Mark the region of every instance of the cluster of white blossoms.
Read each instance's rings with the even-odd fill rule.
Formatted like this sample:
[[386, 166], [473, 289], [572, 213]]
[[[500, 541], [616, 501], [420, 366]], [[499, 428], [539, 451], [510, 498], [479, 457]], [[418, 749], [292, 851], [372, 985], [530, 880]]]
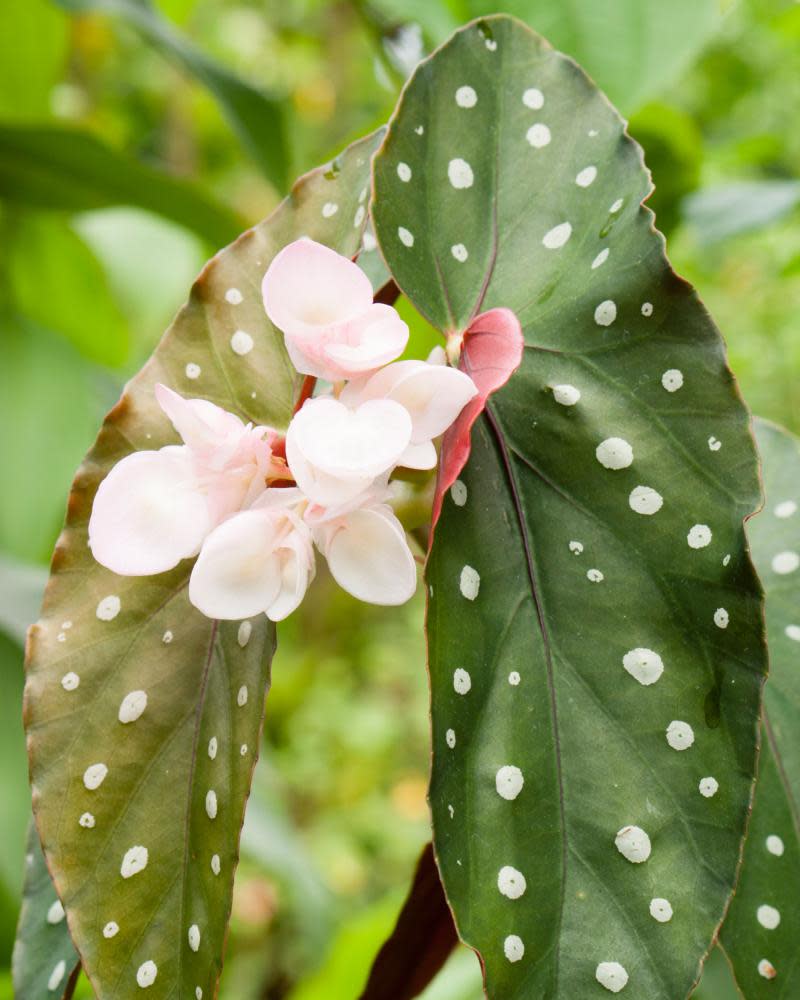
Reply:
[[421, 470], [434, 469], [438, 458], [434, 443], [478, 391], [469, 376], [445, 365], [442, 351], [435, 361], [395, 361], [407, 344], [409, 330], [393, 307], [374, 303], [370, 281], [352, 261], [309, 239], [300, 239], [279, 252], [265, 274], [262, 289], [267, 316], [284, 335], [288, 354], [299, 373], [331, 383], [330, 389], [307, 399], [292, 418], [284, 439], [275, 429], [244, 424], [238, 417], [203, 399], [185, 399], [162, 384], [155, 387], [156, 398], [185, 444], [131, 454], [115, 466], [98, 488], [89, 525], [89, 543], [96, 560], [119, 575], [134, 576], [163, 573], [187, 558], [197, 557], [189, 583], [189, 600], [210, 618], [238, 620], [264, 612], [273, 621], [282, 620], [299, 605], [315, 573], [314, 545], [324, 555], [336, 582], [358, 599], [390, 606], [408, 601], [416, 588], [416, 566], [403, 528], [389, 504], [391, 474], [397, 466]]

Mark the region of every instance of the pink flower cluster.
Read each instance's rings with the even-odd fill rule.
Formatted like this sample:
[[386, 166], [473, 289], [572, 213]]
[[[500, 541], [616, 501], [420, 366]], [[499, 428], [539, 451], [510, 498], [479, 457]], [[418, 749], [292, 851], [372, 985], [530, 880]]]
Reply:
[[276, 256], [263, 279], [264, 306], [271, 322], [282, 331], [289, 356], [300, 373], [331, 382], [330, 388], [306, 400], [291, 420], [284, 440], [275, 429], [244, 424], [238, 417], [202, 399], [186, 400], [165, 386], [156, 386], [156, 399], [185, 443], [130, 455], [116, 465], [98, 488], [89, 525], [89, 542], [96, 560], [118, 574], [132, 576], [163, 573], [187, 558], [197, 557], [190, 579], [190, 601], [209, 618], [239, 620], [262, 612], [277, 622], [297, 608], [315, 574], [315, 547], [323, 554], [336, 581], [358, 599], [390, 606], [408, 601], [416, 587], [416, 565], [403, 528], [390, 506], [390, 477], [395, 468], [432, 469], [438, 460], [434, 443], [477, 392], [470, 377], [445, 365], [443, 351], [435, 361], [393, 361], [405, 349], [409, 330], [393, 307], [374, 303], [370, 281], [352, 261], [306, 238], [288, 245]]

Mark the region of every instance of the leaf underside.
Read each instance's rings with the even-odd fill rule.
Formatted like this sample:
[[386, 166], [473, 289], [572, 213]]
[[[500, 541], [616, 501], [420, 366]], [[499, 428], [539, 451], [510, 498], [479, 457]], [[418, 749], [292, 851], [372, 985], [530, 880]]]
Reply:
[[35, 826], [31, 822], [27, 839], [25, 876], [17, 936], [12, 962], [15, 1000], [37, 1000], [46, 996], [58, 1000], [71, 994], [69, 987], [73, 974], [81, 963], [68, 932], [62, 909], [58, 908], [58, 899], [45, 863]]
[[[151, 997], [213, 997], [220, 971], [243, 815], [257, 753], [275, 631], [264, 617], [246, 624], [208, 621], [187, 602], [188, 563], [155, 578], [120, 578], [94, 563], [87, 546], [87, 524], [96, 488], [113, 464], [133, 450], [157, 448], [176, 440], [153, 399], [153, 385], [160, 380], [186, 396], [204, 397], [252, 422], [286, 428], [301, 381], [285, 355], [282, 336], [266, 321], [259, 283], [273, 255], [303, 233], [353, 257], [361, 246], [371, 157], [379, 133], [351, 146], [337, 161], [336, 171], [322, 168], [302, 178], [277, 212], [214, 258], [200, 274], [190, 298], [150, 360], [109, 415], [72, 488], [65, 527], [56, 548], [41, 621], [30, 631], [25, 706], [35, 816], [49, 866], [87, 974], [100, 998], [132, 995], [144, 979]], [[246, 354], [234, 350], [233, 334], [244, 329], [254, 343]], [[146, 868], [130, 872], [143, 857], [147, 848]]]
[[763, 420], [756, 423], [766, 499], [765, 509], [747, 525], [756, 567], [765, 589], [769, 646], [771, 657], [770, 675], [765, 690], [759, 777], [739, 883], [721, 933], [721, 944], [727, 953], [738, 984], [747, 1000], [774, 998], [789, 1000], [800, 995], [800, 909], [800, 749], [796, 725], [800, 714], [800, 570], [794, 564], [800, 549], [800, 442], [789, 433]]
[[[442, 332], [463, 332], [479, 312], [505, 306], [516, 312], [526, 337], [522, 365], [474, 425], [470, 462], [444, 502], [427, 567], [433, 750], [431, 793], [437, 859], [461, 937], [481, 954], [488, 995], [502, 1000], [604, 996], [594, 972], [600, 962], [619, 962], [628, 970], [630, 996], [670, 1000], [689, 994], [733, 887], [752, 789], [765, 658], [760, 590], [746, 548], [742, 521], [757, 507], [760, 495], [754, 445], [719, 334], [695, 294], [670, 268], [651, 213], [641, 204], [650, 191], [648, 174], [618, 115], [577, 66], [513, 19], [498, 16], [469, 25], [419, 68], [407, 88], [374, 165], [374, 219], [381, 250], [400, 289]], [[623, 668], [623, 656], [642, 647], [657, 653], [665, 666], [660, 680], [645, 687]], [[616, 832], [630, 824], [644, 828], [653, 845], [649, 861], [632, 864], [615, 847]], [[665, 738], [671, 721], [691, 725], [695, 743], [679, 752]], [[673, 917], [664, 923], [649, 915], [652, 899], [668, 899]], [[719, 783], [715, 795], [700, 793], [704, 777]]]

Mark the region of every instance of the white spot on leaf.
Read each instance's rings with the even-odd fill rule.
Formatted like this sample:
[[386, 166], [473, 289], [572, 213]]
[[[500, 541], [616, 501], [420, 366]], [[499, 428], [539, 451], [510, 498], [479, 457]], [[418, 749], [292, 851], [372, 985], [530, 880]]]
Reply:
[[201, 374], [201, 370], [200, 366], [190, 361], [185, 367], [185, 371], [186, 377], [192, 380], [196, 380]]
[[125, 854], [122, 861], [120, 872], [123, 878], [127, 879], [137, 874], [145, 869], [148, 863], [149, 858], [148, 849], [140, 844], [129, 849]]
[[448, 177], [451, 184], [455, 189], [467, 189], [473, 186], [474, 180], [473, 170], [468, 162], [461, 158], [453, 158], [448, 165]]
[[672, 918], [673, 914], [673, 909], [668, 899], [655, 897], [651, 900], [649, 908], [650, 915], [657, 921], [661, 923], [669, 922]]
[[148, 960], [139, 967], [136, 974], [136, 978], [138, 985], [142, 988], [147, 988], [153, 984], [157, 976], [157, 966], [152, 960]]
[[509, 801], [515, 800], [523, 788], [524, 782], [524, 778], [522, 772], [519, 767], [512, 765], [505, 765], [499, 769], [496, 775], [496, 790], [501, 797]]
[[409, 230], [402, 226], [397, 229], [399, 240], [408, 248], [414, 247], [414, 236]]
[[581, 397], [581, 393], [575, 386], [568, 384], [561, 384], [553, 386], [553, 394], [555, 401], [561, 405], [568, 407], [577, 404]]
[[529, 88], [524, 91], [522, 98], [523, 104], [527, 107], [533, 110], [538, 110], [542, 108], [544, 104], [544, 97], [541, 91], [537, 88]]
[[625, 670], [643, 686], [648, 686], [657, 682], [664, 672], [664, 664], [660, 655], [649, 648], [637, 647], [626, 653], [623, 657], [623, 665]]
[[576, 555], [580, 555], [584, 551], [584, 547], [581, 542], [576, 540], [569, 541], [569, 548], [570, 552]]
[[642, 515], [651, 516], [657, 513], [663, 507], [663, 498], [658, 492], [650, 487], [641, 485], [634, 488], [629, 497], [629, 504], [632, 510]]
[[719, 788], [719, 783], [714, 777], [709, 776], [701, 779], [698, 786], [700, 793], [703, 797], [710, 798], [716, 794]]
[[79, 675], [71, 671], [62, 676], [61, 683], [64, 690], [70, 692], [76, 690], [80, 683]]
[[459, 243], [452, 246], [451, 249], [451, 253], [455, 260], [461, 263], [465, 262], [468, 258], [468, 250], [464, 244]]
[[669, 746], [676, 751], [682, 751], [690, 748], [693, 744], [695, 739], [693, 729], [688, 723], [678, 720], [673, 720], [668, 726], [666, 732], [666, 739]]
[[471, 690], [471, 678], [468, 672], [462, 668], [458, 668], [454, 671], [453, 680], [454, 690], [461, 695], [465, 695]]
[[237, 696], [237, 703], [239, 707], [243, 707], [247, 704], [249, 695], [247, 686], [243, 685], [238, 691]]
[[95, 763], [87, 768], [83, 776], [83, 783], [88, 790], [96, 790], [104, 781], [108, 773], [108, 767], [103, 763]]
[[334, 202], [327, 202], [323, 205], [321, 213], [324, 218], [330, 218], [334, 216], [338, 211], [338, 204]]
[[606, 247], [597, 254], [593, 261], [591, 265], [591, 269], [596, 269], [602, 265], [608, 258], [610, 252], [609, 248]]
[[709, 545], [712, 539], [712, 533], [710, 527], [704, 524], [696, 524], [690, 530], [687, 535], [687, 541], [690, 548], [695, 549], [703, 548]]
[[243, 300], [242, 292], [238, 288], [232, 287], [227, 290], [225, 294], [225, 299], [229, 304], [236, 305], [240, 304]]
[[475, 106], [478, 100], [476, 92], [470, 85], [465, 85], [457, 88], [455, 95], [455, 100], [458, 106], [462, 108], [471, 108]]
[[780, 836], [774, 834], [767, 836], [765, 843], [767, 851], [778, 858], [784, 854], [784, 842]]
[[450, 494], [454, 504], [459, 507], [465, 506], [468, 498], [468, 491], [466, 486], [463, 481], [456, 479], [450, 489]]
[[504, 866], [499, 870], [497, 882], [498, 888], [501, 894], [506, 897], [513, 900], [520, 898], [525, 892], [527, 887], [526, 880], [520, 871], [511, 866]]
[[604, 440], [596, 447], [596, 457], [599, 463], [609, 470], [620, 470], [628, 467], [632, 464], [634, 457], [631, 445], [624, 439], [617, 437], [613, 437]]
[[211, 760], [213, 760], [216, 758], [218, 750], [218, 741], [216, 735], [210, 738], [208, 746], [208, 755]]
[[94, 828], [96, 823], [94, 815], [89, 812], [84, 812], [80, 817], [78, 822], [81, 827], [86, 829], [90, 829]]
[[564, 246], [569, 239], [572, 233], [572, 227], [570, 223], [565, 221], [550, 229], [545, 235], [542, 240], [543, 246], [548, 249], [559, 249]]
[[520, 674], [516, 670], [509, 673], [508, 679], [508, 683], [512, 686], [518, 686], [521, 680]]
[[220, 874], [221, 867], [220, 858], [218, 854], [214, 854], [211, 858], [210, 864], [213, 874], [217, 876]]
[[446, 742], [448, 747], [452, 749], [456, 746], [456, 735], [454, 729], [448, 729], [446, 732]]
[[645, 318], [649, 318], [653, 313], [654, 308], [652, 302], [644, 302], [641, 307], [641, 313]]
[[403, 161], [397, 164], [397, 175], [402, 182], [407, 183], [411, 180], [412, 175], [412, 171], [409, 165]]
[[192, 924], [188, 930], [188, 943], [192, 951], [197, 952], [199, 951], [201, 936], [199, 926], [196, 924]]
[[146, 692], [142, 690], [137, 690], [131, 692], [125, 696], [120, 706], [118, 716], [120, 722], [126, 724], [134, 722], [139, 719], [146, 709], [148, 700]]
[[611, 325], [617, 317], [617, 307], [613, 300], [603, 300], [596, 308], [594, 314], [595, 323], [600, 326], [606, 327]]
[[546, 147], [551, 142], [551, 132], [547, 125], [540, 123], [536, 123], [529, 128], [526, 134], [527, 141], [532, 147], [537, 149]]
[[56, 899], [51, 905], [48, 910], [46, 918], [48, 924], [56, 925], [64, 919], [65, 915], [64, 908], [60, 900]]
[[598, 568], [592, 568], [587, 571], [586, 575], [589, 581], [594, 583], [598, 583], [604, 581], [604, 574]]
[[237, 634], [237, 642], [243, 649], [248, 644], [252, 631], [252, 624], [248, 619], [240, 623]]
[[239, 356], [244, 356], [251, 352], [254, 346], [254, 341], [251, 335], [243, 330], [236, 330], [230, 340], [230, 345], [233, 351]]
[[626, 826], [618, 831], [615, 840], [615, 844], [619, 852], [629, 861], [633, 863], [644, 863], [651, 855], [651, 845], [650, 838], [644, 830], [637, 826]]
[[727, 629], [729, 622], [729, 612], [724, 608], [720, 607], [715, 612], [713, 618], [715, 625], [721, 629]]
[[209, 819], [215, 819], [218, 812], [218, 802], [216, 793], [212, 788], [206, 793], [205, 804], [205, 809]]
[[121, 609], [121, 603], [120, 598], [116, 595], [108, 595], [99, 602], [96, 609], [96, 617], [102, 621], [111, 621], [118, 615]]
[[119, 925], [114, 921], [108, 921], [103, 928], [103, 937], [107, 939], [111, 939], [117, 935], [119, 931]]
[[797, 511], [798, 507], [796, 502], [792, 500], [788, 500], [777, 504], [774, 510], [774, 515], [781, 519], [785, 519], [794, 515]]
[[678, 391], [683, 386], [684, 378], [682, 372], [677, 369], [669, 369], [663, 373], [661, 380], [662, 386], [670, 393]]
[[47, 984], [48, 991], [54, 992], [60, 985], [64, 977], [66, 969], [66, 960], [60, 959], [52, 971]]
[[525, 951], [524, 944], [519, 936], [515, 935], [509, 935], [505, 938], [503, 947], [505, 956], [510, 963], [519, 962], [523, 957]]
[[621, 991], [626, 985], [628, 981], [628, 974], [625, 968], [619, 962], [600, 962], [596, 968], [595, 977], [598, 983], [610, 992], [617, 993]]
[[477, 571], [469, 565], [465, 565], [461, 571], [459, 584], [462, 595], [467, 599], [473, 601], [477, 598], [480, 586], [480, 577]]
[[756, 916], [759, 924], [766, 929], [773, 930], [777, 928], [780, 923], [781, 917], [779, 911], [773, 906], [766, 904], [762, 904], [757, 908]]
[[757, 969], [760, 976], [768, 980], [772, 980], [776, 978], [777, 974], [777, 971], [772, 963], [766, 959], [761, 959], [758, 963]]

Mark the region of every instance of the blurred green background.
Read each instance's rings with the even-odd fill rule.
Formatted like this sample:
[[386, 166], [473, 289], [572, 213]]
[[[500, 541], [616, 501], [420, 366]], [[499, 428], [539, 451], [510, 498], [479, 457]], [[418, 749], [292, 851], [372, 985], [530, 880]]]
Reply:
[[[0, 15], [0, 697], [0, 998], [11, 997], [9, 965], [19, 898], [29, 798], [20, 714], [24, 626], [36, 616], [47, 561], [61, 522], [68, 483], [107, 409], [153, 348], [206, 257], [273, 208], [293, 178], [388, 118], [404, 80], [418, 59], [467, 18], [493, 10], [481, 0], [106, 0], [1, 0]], [[390, 612], [353, 602], [323, 579], [281, 632], [259, 768], [248, 813], [222, 992], [223, 1000], [355, 1000], [373, 955], [392, 925], [419, 851], [427, 838], [428, 718], [421, 598]], [[578, 59], [630, 119], [630, 131], [642, 144], [658, 190], [651, 200], [677, 270], [694, 283], [723, 330], [743, 393], [754, 411], [800, 432], [800, 5], [792, 0], [670, 0], [515, 0], [506, 7]], [[481, 994], [477, 960], [464, 948], [424, 996], [429, 1000], [477, 1000]], [[704, 1000], [729, 1000], [736, 995], [721, 957], [713, 956], [697, 995]], [[429, 334], [401, 302], [421, 349]]]

